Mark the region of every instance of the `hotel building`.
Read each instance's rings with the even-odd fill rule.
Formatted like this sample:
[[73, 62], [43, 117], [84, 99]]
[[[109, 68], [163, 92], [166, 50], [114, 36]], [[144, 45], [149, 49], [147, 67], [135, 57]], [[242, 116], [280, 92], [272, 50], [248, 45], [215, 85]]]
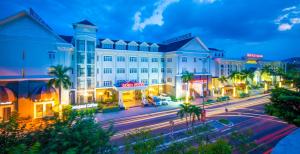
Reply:
[[217, 49], [209, 48], [203, 43], [199, 37], [188, 34], [173, 38], [160, 43], [156, 42], [145, 42], [129, 40], [117, 40], [106, 38], [97, 38], [98, 27], [89, 21], [85, 20], [73, 24], [74, 34], [71, 36], [59, 35], [52, 29], [31, 9], [29, 9], [8, 17], [0, 21], [0, 115], [0, 119], [7, 119], [8, 115], [14, 110], [18, 111], [22, 117], [27, 117], [38, 118], [51, 115], [52, 109], [58, 101], [57, 97], [58, 91], [54, 88], [46, 86], [47, 81], [53, 77], [48, 75], [48, 71], [55, 65], [62, 65], [73, 69], [69, 72], [72, 82], [71, 88], [63, 90], [62, 96], [62, 103], [74, 105], [101, 101], [116, 102], [120, 107], [127, 108], [141, 105], [142, 101], [149, 96], [157, 96], [163, 93], [177, 98], [185, 96], [186, 90], [186, 86], [181, 79], [183, 73], [187, 71], [194, 73], [194, 78], [191, 82], [190, 92], [191, 96], [198, 97], [204, 95], [211, 95], [213, 87], [212, 80], [223, 75], [228, 76], [232, 70], [241, 70], [245, 68], [247, 59], [237, 60], [225, 59], [225, 52]]

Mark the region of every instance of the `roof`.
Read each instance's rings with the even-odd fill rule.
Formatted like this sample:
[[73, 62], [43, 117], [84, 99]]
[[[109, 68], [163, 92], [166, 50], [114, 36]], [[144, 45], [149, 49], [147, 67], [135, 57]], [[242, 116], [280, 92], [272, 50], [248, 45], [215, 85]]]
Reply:
[[8, 88], [3, 86], [0, 86], [0, 102], [12, 102], [16, 100], [14, 93]]
[[160, 51], [163, 52], [175, 51], [179, 49], [191, 40], [195, 38], [193, 37], [185, 39], [175, 42], [174, 42], [167, 44], [163, 45], [159, 45], [160, 47]]
[[81, 24], [85, 25], [96, 26], [96, 25], [85, 19], [86, 20], [83, 20], [79, 22], [75, 23], [77, 24]]
[[74, 36], [63, 35], [59, 35], [62, 39], [69, 43], [72, 43], [73, 37]]
[[216, 48], [207, 48], [211, 51], [225, 51], [223, 50], [218, 49]]

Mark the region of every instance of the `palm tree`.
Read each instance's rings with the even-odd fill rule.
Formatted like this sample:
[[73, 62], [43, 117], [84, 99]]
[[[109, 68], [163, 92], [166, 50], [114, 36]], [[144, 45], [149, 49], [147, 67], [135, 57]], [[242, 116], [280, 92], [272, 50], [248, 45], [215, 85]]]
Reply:
[[183, 83], [186, 83], [187, 84], [186, 89], [186, 96], [185, 101], [186, 103], [189, 102], [189, 82], [193, 79], [194, 75], [193, 73], [189, 73], [187, 70], [184, 74], [183, 72], [182, 78], [181, 76]]
[[61, 104], [61, 100], [62, 96], [61, 97], [62, 88], [67, 89], [71, 86], [71, 83], [70, 78], [67, 74], [67, 72], [72, 68], [61, 66], [63, 65], [59, 65], [55, 66], [52, 66], [52, 69], [48, 72], [50, 76], [51, 76], [55, 77], [53, 78], [48, 81], [48, 86], [52, 86], [53, 84], [57, 89], [58, 87], [59, 93], [59, 104]]
[[180, 104], [180, 109], [177, 113], [177, 117], [178, 115], [181, 119], [184, 118], [185, 118], [186, 122], [186, 126], [188, 130], [189, 123], [188, 118], [190, 111], [190, 104], [186, 103], [182, 103], [184, 104]]
[[193, 105], [191, 105], [189, 110], [190, 112], [190, 117], [192, 117], [191, 121], [190, 119], [192, 126], [193, 129], [194, 127], [195, 119], [196, 117], [199, 121], [201, 116], [202, 110], [200, 107]]
[[221, 76], [221, 77], [217, 79], [224, 85], [224, 83], [228, 82], [227, 81], [227, 78], [225, 76]]
[[261, 69], [260, 77], [260, 81], [263, 74], [264, 75], [265, 74], [270, 76], [272, 73], [271, 69], [271, 65], [264, 65]]
[[237, 77], [237, 76], [239, 72], [235, 71], [233, 71], [228, 77], [233, 83], [234, 84], [235, 84]]

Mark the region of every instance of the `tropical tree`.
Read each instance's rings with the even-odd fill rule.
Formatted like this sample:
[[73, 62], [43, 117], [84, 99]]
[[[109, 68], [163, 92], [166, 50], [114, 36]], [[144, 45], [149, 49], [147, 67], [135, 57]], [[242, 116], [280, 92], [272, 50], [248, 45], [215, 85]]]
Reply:
[[54, 66], [50, 67], [53, 68], [47, 73], [51, 76], [53, 76], [53, 78], [48, 81], [48, 86], [52, 86], [53, 84], [57, 89], [58, 87], [59, 93], [59, 104], [61, 104], [62, 94], [61, 96], [62, 90], [62, 88], [67, 89], [71, 86], [71, 82], [70, 78], [67, 73], [68, 73], [69, 70], [71, 70], [71, 68], [62, 66], [63, 65], [56, 65], [58, 66]]
[[178, 115], [181, 119], [184, 118], [185, 118], [186, 122], [186, 126], [188, 130], [189, 124], [188, 116], [190, 115], [190, 104], [186, 103], [182, 103], [184, 104], [180, 104], [180, 109], [177, 113], [177, 117]]
[[228, 79], [224, 76], [221, 76], [221, 77], [217, 79], [224, 85], [226, 82], [227, 84]]
[[193, 73], [189, 73], [187, 70], [184, 74], [183, 72], [182, 78], [181, 76], [183, 83], [186, 83], [187, 87], [186, 85], [186, 95], [185, 102], [189, 102], [189, 82], [193, 79], [194, 75]]
[[199, 121], [201, 116], [202, 111], [203, 110], [199, 107], [195, 105], [191, 105], [189, 110], [190, 114], [190, 116], [191, 120], [190, 118], [191, 124], [193, 129], [194, 128], [194, 124], [196, 119], [196, 117]]

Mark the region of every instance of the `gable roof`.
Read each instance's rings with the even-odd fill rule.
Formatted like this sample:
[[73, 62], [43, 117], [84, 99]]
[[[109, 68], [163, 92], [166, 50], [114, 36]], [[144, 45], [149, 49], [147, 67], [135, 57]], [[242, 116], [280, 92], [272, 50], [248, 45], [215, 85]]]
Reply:
[[56, 33], [53, 30], [49, 25], [44, 22], [44, 21], [33, 9], [29, 8], [29, 10], [23, 10], [13, 15], [7, 17], [1, 20], [0, 21], [0, 26], [16, 20], [22, 17], [28, 16], [26, 17], [28, 17], [34, 21], [45, 29], [52, 34], [57, 38], [62, 41], [67, 43], [67, 41], [66, 41], [62, 38]]
[[60, 37], [68, 43], [72, 43], [70, 44], [74, 43], [72, 42], [73, 38], [73, 36], [63, 35], [59, 35]]
[[85, 20], [80, 21], [75, 24], [81, 24], [85, 25], [96, 26], [96, 25], [85, 19]]
[[179, 41], [173, 42], [172, 43], [159, 45], [160, 47], [159, 51], [164, 52], [175, 51], [179, 49], [189, 42], [191, 40], [195, 38], [193, 37], [185, 39]]

